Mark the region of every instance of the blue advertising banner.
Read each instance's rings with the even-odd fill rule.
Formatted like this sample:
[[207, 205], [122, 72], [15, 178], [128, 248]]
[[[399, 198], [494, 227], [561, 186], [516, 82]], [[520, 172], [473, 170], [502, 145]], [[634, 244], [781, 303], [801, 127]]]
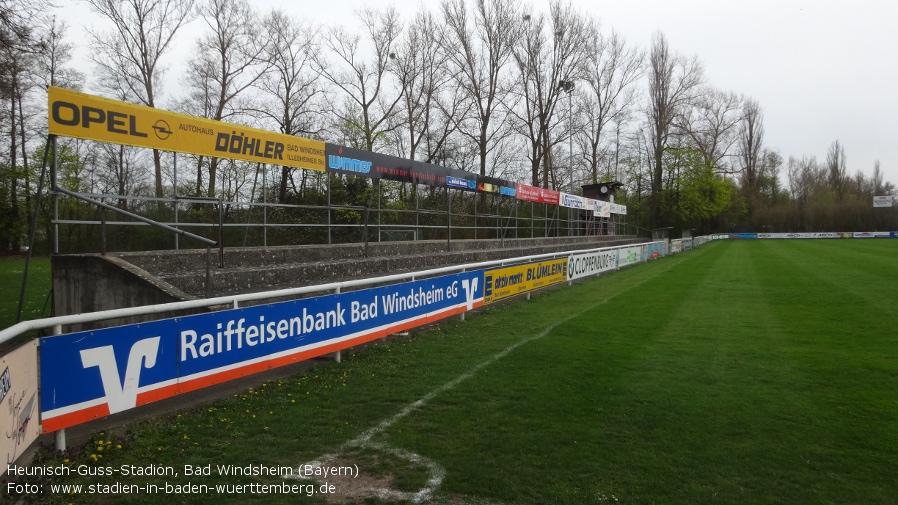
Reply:
[[469, 181], [463, 178], [448, 176], [446, 179], [446, 186], [462, 189], [471, 189], [471, 185], [472, 186], [476, 187], [476, 181]]
[[483, 306], [483, 271], [474, 271], [406, 283], [351, 292], [164, 320], [40, 339], [40, 361], [42, 429], [46, 433], [214, 384], [340, 350]]

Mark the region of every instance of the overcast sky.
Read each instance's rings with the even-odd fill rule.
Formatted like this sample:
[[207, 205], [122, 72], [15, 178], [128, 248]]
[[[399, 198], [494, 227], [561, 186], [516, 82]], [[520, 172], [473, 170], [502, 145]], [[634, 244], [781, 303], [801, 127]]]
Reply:
[[[579, 9], [600, 20], [604, 33], [614, 29], [642, 48], [649, 48], [653, 32], [662, 30], [672, 50], [687, 56], [696, 56], [703, 62], [707, 82], [720, 89], [744, 94], [758, 101], [764, 110], [765, 146], [778, 150], [785, 160], [790, 156], [815, 156], [822, 162], [832, 141], [839, 140], [846, 150], [849, 174], [861, 170], [870, 175], [877, 158], [888, 181], [898, 185], [898, 29], [898, 0], [626, 0], [620, 1], [572, 0]], [[249, 0], [263, 13], [276, 6], [299, 18], [313, 19], [327, 25], [336, 23], [355, 24], [354, 11], [365, 6], [378, 7], [394, 4], [408, 18], [423, 6], [434, 9], [436, 1], [404, 0], [353, 0], [297, 1]], [[78, 33], [83, 25], [96, 28], [103, 26], [82, 1], [64, 7], [59, 16], [70, 24], [69, 35]], [[196, 21], [188, 26], [178, 38], [180, 45], [185, 47], [203, 26]], [[547, 11], [548, 1], [523, 2], [536, 10]], [[181, 70], [174, 54], [166, 62], [174, 75]], [[88, 49], [80, 46], [76, 55], [82, 62]], [[90, 76], [90, 67], [80, 69]], [[72, 42], [82, 45], [84, 38]], [[93, 82], [85, 89], [91, 93]]]

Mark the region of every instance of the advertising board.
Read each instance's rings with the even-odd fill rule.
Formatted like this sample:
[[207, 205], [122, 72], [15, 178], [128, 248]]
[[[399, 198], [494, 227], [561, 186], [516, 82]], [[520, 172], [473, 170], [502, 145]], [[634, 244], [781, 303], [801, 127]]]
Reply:
[[892, 195], [884, 195], [880, 196], [873, 196], [873, 207], [878, 208], [889, 208], [893, 206], [893, 201], [894, 199]]
[[594, 200], [594, 217], [610, 218], [612, 213], [611, 211], [612, 205], [610, 202], [598, 200]]
[[53, 86], [48, 86], [48, 125], [50, 134], [205, 156], [233, 159], [321, 171], [325, 171], [325, 146], [323, 142], [163, 110], [94, 96]]
[[[411, 182], [433, 186], [441, 186], [446, 184], [446, 179], [450, 174], [449, 169], [436, 165], [424, 163], [393, 156], [327, 143], [325, 148], [327, 156], [327, 171], [344, 175], [362, 176], [375, 179], [384, 179], [402, 182]], [[464, 176], [456, 178], [464, 181]]]
[[616, 204], [612, 203], [611, 206], [611, 213], [616, 214], [622, 215], [626, 215], [627, 213], [627, 207], [624, 205]]
[[563, 207], [579, 209], [587, 209], [587, 202], [585, 198], [578, 196], [562, 192], [560, 195], [559, 205]]
[[41, 408], [43, 432], [50, 432], [183, 393], [251, 374], [333, 352], [473, 309], [483, 304], [483, 271], [472, 271], [423, 280], [345, 293], [163, 320], [140, 324], [44, 338], [40, 340]]
[[516, 186], [516, 198], [523, 201], [529, 201], [531, 202], [558, 205], [560, 198], [560, 193], [556, 191], [518, 183]]
[[602, 272], [618, 269], [618, 250], [601, 250], [588, 253], [570, 255], [567, 273], [567, 280], [573, 280], [596, 275]]
[[642, 262], [645, 255], [645, 248], [644, 244], [639, 246], [631, 246], [618, 249], [618, 266], [623, 267], [633, 265]]
[[665, 244], [662, 242], [656, 242], [650, 243], [645, 245], [645, 251], [643, 261], [644, 262], [660, 258], [666, 255]]
[[553, 260], [517, 265], [484, 271], [483, 302], [487, 304], [522, 293], [567, 280], [568, 257]]
[[0, 439], [0, 450], [5, 456], [6, 465], [0, 465], [0, 476], [5, 474], [9, 464], [13, 463], [38, 437], [40, 433], [38, 419], [38, 363], [37, 359], [38, 341], [34, 340], [0, 358], [0, 425], [3, 429]]

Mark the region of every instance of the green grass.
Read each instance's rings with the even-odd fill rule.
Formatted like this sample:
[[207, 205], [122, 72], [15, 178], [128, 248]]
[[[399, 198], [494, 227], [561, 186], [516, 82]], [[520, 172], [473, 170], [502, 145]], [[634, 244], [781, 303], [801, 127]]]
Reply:
[[[212, 406], [135, 425], [126, 432], [102, 434], [92, 443], [68, 453], [69, 464], [80, 462], [93, 466], [238, 464], [296, 465], [332, 454], [337, 462], [358, 464], [361, 475], [377, 486], [412, 492], [426, 485], [435, 465], [445, 473], [431, 500], [436, 503], [569, 504], [612, 503], [645, 504], [893, 504], [898, 493], [898, 316], [898, 241], [878, 240], [725, 241], [510, 304], [348, 355], [342, 364], [325, 363], [293, 378], [271, 382]], [[232, 495], [41, 496], [62, 503], [207, 503], [213, 499], [236, 500]], [[241, 503], [326, 503], [323, 496], [242, 495]], [[169, 477], [169, 483], [277, 483], [279, 478]], [[82, 478], [81, 482], [165, 482], [164, 478]], [[390, 504], [398, 500], [356, 497], [349, 501]], [[330, 481], [346, 492], [359, 481]], [[75, 478], [43, 480], [74, 484]], [[61, 459], [44, 455], [46, 465]]]
[[[30, 265], [30, 271], [25, 294], [25, 303], [22, 313], [22, 320], [36, 319], [48, 316], [50, 312], [49, 296], [51, 285], [50, 262], [49, 258], [32, 258]], [[22, 277], [25, 263], [25, 259], [0, 259], [0, 328], [6, 328], [15, 324], [22, 281]]]

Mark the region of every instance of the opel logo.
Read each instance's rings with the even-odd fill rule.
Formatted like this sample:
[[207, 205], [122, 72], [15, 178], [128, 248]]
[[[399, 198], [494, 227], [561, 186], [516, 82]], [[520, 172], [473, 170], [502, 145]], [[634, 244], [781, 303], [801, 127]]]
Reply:
[[167, 140], [173, 133], [170, 128], [169, 124], [164, 120], [159, 119], [152, 127], [157, 137], [161, 140]]

